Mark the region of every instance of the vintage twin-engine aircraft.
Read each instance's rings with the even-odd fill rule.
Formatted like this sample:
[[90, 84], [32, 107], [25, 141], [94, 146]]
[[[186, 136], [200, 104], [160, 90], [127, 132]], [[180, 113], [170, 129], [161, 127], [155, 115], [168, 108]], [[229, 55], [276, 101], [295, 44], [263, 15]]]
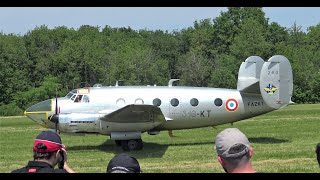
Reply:
[[145, 132], [151, 135], [155, 135], [164, 130], [173, 131], [171, 130], [198, 128], [218, 125], [230, 123], [249, 118], [269, 112], [286, 106], [290, 103], [293, 89], [292, 69], [290, 63], [287, 58], [281, 55], [275, 55], [266, 62], [259, 56], [251, 56], [242, 62], [238, 75], [237, 89], [230, 89], [199, 87], [171, 86], [176, 79], [170, 80], [168, 86], [110, 86], [104, 87], [100, 85], [89, 87], [75, 89], [69, 92], [65, 97], [55, 98], [43, 101], [32, 106], [25, 111], [26, 116], [47, 128], [55, 129], [56, 131], [66, 133], [94, 133], [107, 135], [125, 150], [140, 150], [144, 146], [140, 135]]

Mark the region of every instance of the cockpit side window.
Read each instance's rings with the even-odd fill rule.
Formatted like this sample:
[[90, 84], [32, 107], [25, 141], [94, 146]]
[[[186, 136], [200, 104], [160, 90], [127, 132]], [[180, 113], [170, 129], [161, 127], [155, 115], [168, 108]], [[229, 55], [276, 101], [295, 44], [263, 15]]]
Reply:
[[81, 102], [83, 95], [79, 95], [75, 98], [74, 102]]
[[72, 97], [73, 93], [69, 92], [66, 96], [66, 98], [70, 99]]
[[69, 97], [71, 97], [70, 100], [77, 103], [82, 103], [80, 102], [88, 103], [89, 101], [89, 96], [87, 95], [77, 94], [73, 94]]
[[89, 97], [86, 95], [84, 95], [83, 98], [83, 102], [89, 102]]

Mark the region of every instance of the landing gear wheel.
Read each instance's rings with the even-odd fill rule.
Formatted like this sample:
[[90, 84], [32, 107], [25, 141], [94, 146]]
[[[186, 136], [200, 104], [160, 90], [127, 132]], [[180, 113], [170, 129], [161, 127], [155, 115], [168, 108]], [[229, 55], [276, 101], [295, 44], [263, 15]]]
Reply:
[[141, 150], [143, 147], [143, 141], [140, 139], [136, 139], [136, 140], [138, 144], [137, 148], [135, 149], [137, 150]]
[[128, 140], [121, 140], [121, 146], [124, 151], [130, 151], [129, 147], [128, 146]]
[[122, 140], [121, 143], [122, 149], [125, 151], [137, 150], [141, 150], [143, 147], [143, 143], [141, 139], [134, 139], [130, 140]]
[[138, 146], [138, 142], [137, 141], [133, 139], [134, 140], [129, 140], [128, 143], [127, 143], [130, 150], [136, 150]]

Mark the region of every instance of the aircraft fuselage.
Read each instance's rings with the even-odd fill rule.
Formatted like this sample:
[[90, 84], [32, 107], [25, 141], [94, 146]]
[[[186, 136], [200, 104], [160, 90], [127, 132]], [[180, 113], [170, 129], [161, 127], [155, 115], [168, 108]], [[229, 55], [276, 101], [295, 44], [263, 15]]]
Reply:
[[[79, 89], [75, 95], [86, 95], [89, 100], [86, 102], [76, 102], [68, 97], [58, 98], [58, 106], [60, 117], [59, 124], [60, 128], [60, 132], [69, 132], [98, 133], [108, 135], [112, 132], [125, 131], [135, 131], [137, 125], [142, 132], [150, 130], [157, 131], [196, 128], [211, 126], [234, 122], [256, 116], [274, 110], [266, 105], [260, 95], [247, 94], [241, 94], [238, 90], [216, 88], [198, 87], [184, 87], [174, 86], [170, 87], [164, 86], [115, 86], [111, 87], [90, 87], [83, 94]], [[162, 123], [156, 125], [152, 121], [148, 123], [140, 123], [134, 122], [118, 123], [99, 120], [101, 117], [129, 104], [141, 104], [158, 106], [161, 110], [166, 120]], [[47, 112], [47, 116], [54, 115], [55, 99], [51, 99], [51, 110]], [[46, 121], [47, 127], [54, 128], [54, 122]]]

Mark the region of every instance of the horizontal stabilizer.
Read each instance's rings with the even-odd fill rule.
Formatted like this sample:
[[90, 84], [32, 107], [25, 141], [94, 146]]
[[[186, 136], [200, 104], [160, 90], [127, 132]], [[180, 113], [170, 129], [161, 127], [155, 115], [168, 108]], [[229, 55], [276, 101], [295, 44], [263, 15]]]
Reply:
[[271, 57], [268, 61], [264, 63], [261, 70], [260, 81], [260, 88], [261, 94], [264, 100], [268, 106], [272, 108], [277, 109], [287, 106], [290, 102], [292, 94], [293, 88], [293, 82], [292, 69], [289, 60], [285, 57], [281, 55], [276, 55]]

